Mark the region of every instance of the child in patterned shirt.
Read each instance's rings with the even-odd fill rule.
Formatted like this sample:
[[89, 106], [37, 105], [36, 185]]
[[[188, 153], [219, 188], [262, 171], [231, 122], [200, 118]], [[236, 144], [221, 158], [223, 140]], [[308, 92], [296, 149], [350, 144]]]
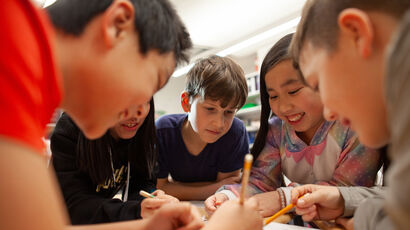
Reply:
[[[293, 67], [292, 62], [288, 54], [288, 48], [292, 37], [291, 33], [284, 37], [273, 46], [264, 59], [261, 70], [260, 79], [261, 90], [260, 94], [262, 107], [260, 123], [260, 127], [252, 151], [256, 160], [252, 168], [249, 186], [249, 193], [257, 200], [261, 216], [268, 217], [290, 203], [290, 195], [292, 188], [301, 184], [315, 184], [339, 186], [372, 186], [381, 165], [380, 155], [377, 151], [366, 148], [360, 144], [356, 134], [348, 127], [337, 121], [325, 121], [323, 114], [323, 105], [317, 92], [306, 85], [300, 73]], [[218, 205], [230, 199], [234, 199], [239, 196], [240, 184], [222, 186], [216, 193], [205, 201], [205, 207], [208, 212], [213, 213]], [[283, 175], [284, 175], [292, 182], [285, 187]]]

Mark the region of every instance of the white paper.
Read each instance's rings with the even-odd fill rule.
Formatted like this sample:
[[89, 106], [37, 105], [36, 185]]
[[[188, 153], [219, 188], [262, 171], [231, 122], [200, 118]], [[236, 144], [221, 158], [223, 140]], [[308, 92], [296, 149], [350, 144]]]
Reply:
[[308, 229], [310, 230], [315, 229], [317, 228], [312, 228], [302, 227], [294, 225], [284, 224], [273, 222], [272, 222], [265, 226], [264, 226], [263, 230], [298, 230]]

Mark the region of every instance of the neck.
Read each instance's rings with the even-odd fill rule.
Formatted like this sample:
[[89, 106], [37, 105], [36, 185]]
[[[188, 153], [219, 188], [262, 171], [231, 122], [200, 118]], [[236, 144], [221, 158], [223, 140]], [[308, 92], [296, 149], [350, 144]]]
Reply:
[[319, 128], [323, 123], [325, 120], [322, 118], [319, 122], [306, 131], [304, 132], [297, 132], [298, 137], [308, 145], [310, 145], [311, 142], [315, 134]]
[[187, 149], [190, 153], [194, 155], [198, 155], [205, 147], [207, 143], [202, 140], [198, 134], [193, 129], [188, 119], [187, 118], [182, 126], [182, 127], [181, 131], [183, 140]]

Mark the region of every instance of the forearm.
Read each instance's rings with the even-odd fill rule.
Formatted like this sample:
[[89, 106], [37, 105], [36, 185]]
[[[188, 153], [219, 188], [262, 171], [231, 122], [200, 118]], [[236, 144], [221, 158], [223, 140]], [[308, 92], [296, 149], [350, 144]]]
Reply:
[[116, 223], [102, 224], [87, 225], [75, 226], [69, 226], [65, 229], [67, 230], [110, 230], [114, 229], [119, 230], [140, 230], [147, 229], [145, 220], [140, 220], [136, 221], [125, 221]]
[[345, 208], [343, 216], [352, 216], [355, 211], [363, 201], [364, 200], [371, 197], [378, 196], [384, 196], [385, 191], [387, 187], [373, 187], [369, 188], [365, 187], [338, 187], [339, 190], [344, 200]]
[[168, 194], [172, 196], [176, 197], [181, 200], [204, 200], [215, 193], [218, 188], [222, 185], [221, 182], [199, 182], [205, 184], [201, 185], [196, 183], [189, 183], [171, 182], [167, 182], [162, 185], [158, 185], [158, 188], [164, 190]]

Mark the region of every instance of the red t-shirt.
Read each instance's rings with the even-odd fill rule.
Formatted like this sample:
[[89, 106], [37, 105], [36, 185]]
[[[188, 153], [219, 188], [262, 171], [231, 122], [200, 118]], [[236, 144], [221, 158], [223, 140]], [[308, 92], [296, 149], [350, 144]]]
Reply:
[[29, 0], [9, 0], [2, 1], [0, 9], [0, 29], [1, 33], [0, 38], [0, 136], [15, 139], [29, 145], [42, 154], [44, 145], [41, 138], [44, 136], [46, 124], [49, 122], [53, 112], [60, 102], [61, 98], [60, 76], [58, 72], [55, 63], [52, 49], [53, 33], [51, 25], [45, 13], [34, 7]]

